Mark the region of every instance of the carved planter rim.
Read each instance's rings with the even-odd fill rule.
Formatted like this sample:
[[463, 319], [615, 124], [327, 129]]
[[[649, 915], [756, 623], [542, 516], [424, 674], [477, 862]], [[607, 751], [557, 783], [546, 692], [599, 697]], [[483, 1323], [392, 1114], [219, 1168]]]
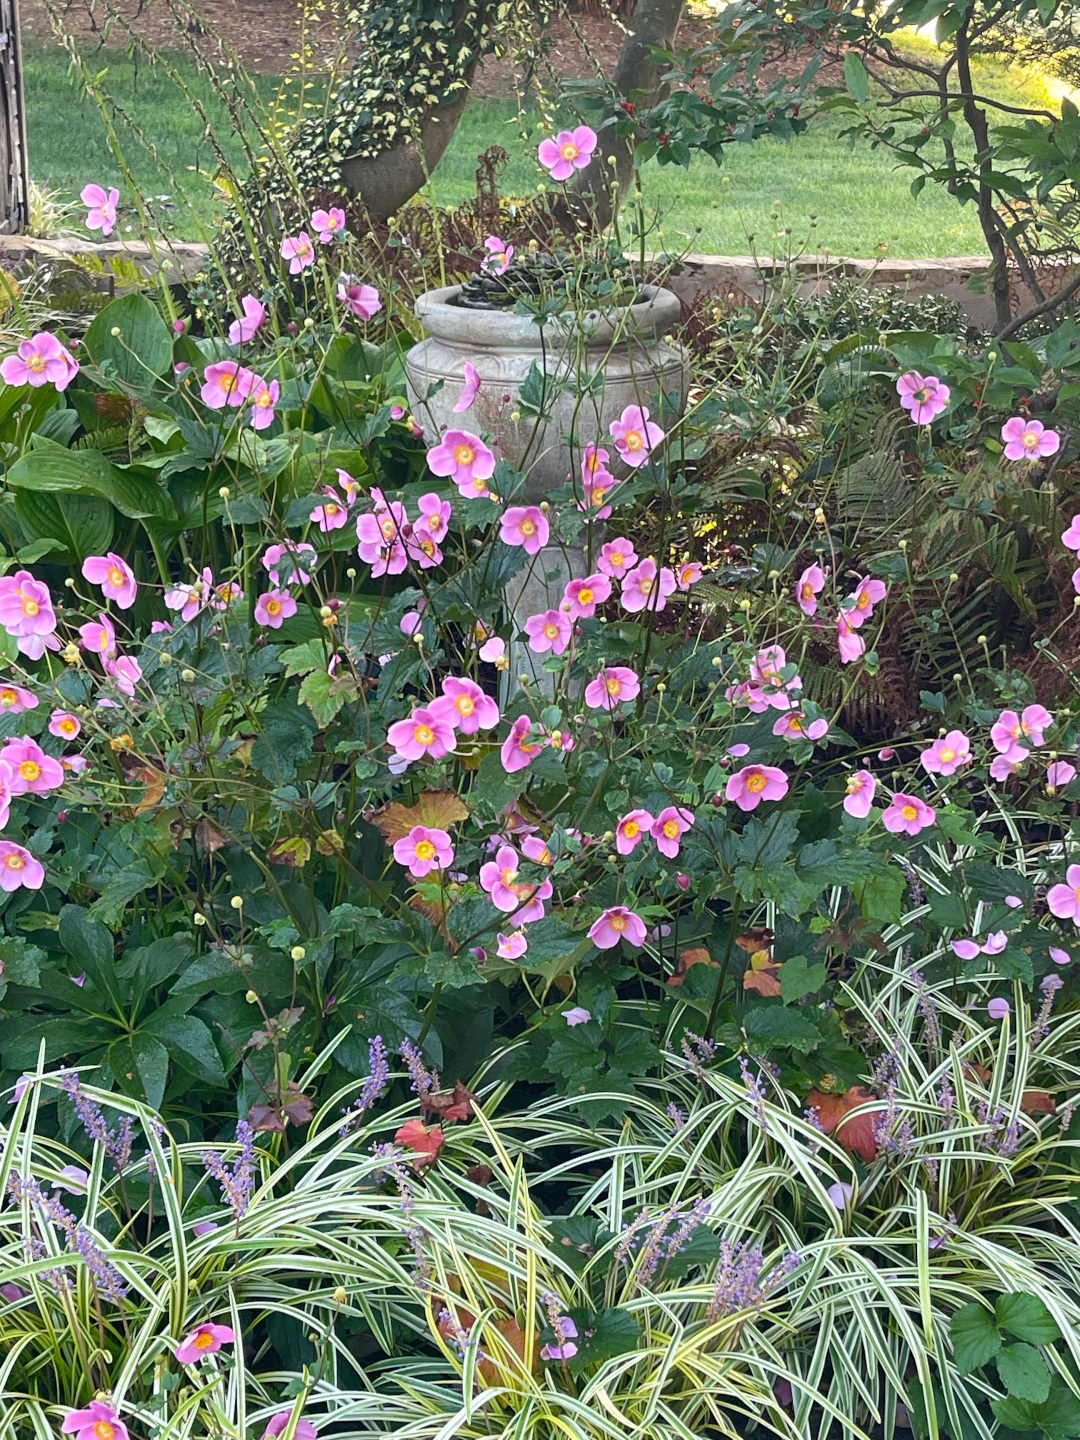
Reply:
[[[461, 308], [450, 303], [462, 287], [455, 285], [435, 289], [420, 295], [415, 302], [414, 312], [430, 336], [453, 344], [486, 348], [539, 349], [541, 342], [541, 328], [533, 323], [532, 317], [495, 310], [489, 311]], [[646, 299], [632, 305], [590, 309], [582, 315], [567, 315], [568, 323], [552, 322], [542, 329], [579, 338], [590, 346], [659, 338], [676, 326], [681, 316], [681, 302], [673, 292], [663, 287], [642, 285], [639, 292]]]

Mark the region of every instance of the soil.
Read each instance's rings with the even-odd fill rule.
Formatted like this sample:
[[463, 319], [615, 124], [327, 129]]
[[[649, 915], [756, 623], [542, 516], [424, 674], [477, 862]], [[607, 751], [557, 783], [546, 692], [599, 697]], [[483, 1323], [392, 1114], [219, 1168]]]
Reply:
[[[249, 70], [274, 75], [288, 72], [301, 40], [300, 18], [304, 8], [297, 0], [230, 0], [214, 5], [205, 0], [197, 7], [210, 18], [205, 29], [195, 20], [185, 29], [178, 25], [166, 0], [110, 0], [110, 5], [124, 20], [106, 25], [100, 0], [55, 0], [66, 27], [80, 42], [86, 54], [96, 48], [123, 49], [127, 42], [124, 21], [147, 43], [158, 49], [176, 52], [213, 29]], [[613, 73], [623, 38], [622, 28], [609, 18], [581, 15], [572, 22], [557, 18], [545, 34], [546, 65], [557, 80]], [[20, 19], [24, 44], [53, 45], [58, 44], [43, 0], [20, 0]], [[513, 96], [516, 92], [515, 70], [511, 59], [488, 59], [473, 88], [477, 96]], [[336, 51], [336, 26], [331, 16], [314, 25], [309, 21], [305, 35], [317, 61], [331, 61]], [[697, 24], [687, 20], [680, 29], [677, 44], [691, 45]]]

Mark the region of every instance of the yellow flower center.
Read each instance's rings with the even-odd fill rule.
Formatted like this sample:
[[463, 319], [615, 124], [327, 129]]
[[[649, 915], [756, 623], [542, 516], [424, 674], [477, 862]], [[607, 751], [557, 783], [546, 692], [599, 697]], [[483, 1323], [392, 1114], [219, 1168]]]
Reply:
[[435, 737], [434, 732], [431, 727], [425, 724], [418, 724], [414, 730], [414, 737], [416, 742], [424, 746], [430, 746], [434, 741]]
[[92, 1425], [93, 1433], [97, 1440], [112, 1440], [115, 1433], [115, 1427], [107, 1421], [99, 1420]]
[[334, 502], [328, 502], [323, 507], [324, 513], [327, 518], [331, 518], [337, 514], [340, 508]]
[[11, 852], [5, 856], [5, 865], [11, 870], [20, 870], [25, 867], [25, 862], [23, 858], [19, 853]]
[[431, 841], [427, 840], [420, 840], [415, 847], [415, 853], [417, 858], [421, 860], [426, 861], [433, 859], [436, 854], [435, 847]]
[[520, 531], [523, 536], [530, 537], [537, 533], [537, 528], [534, 522], [530, 519], [524, 519], [520, 525]]
[[13, 689], [5, 688], [0, 691], [0, 705], [6, 708], [17, 703], [18, 699], [17, 693]]
[[846, 788], [846, 794], [851, 795], [861, 792], [863, 786], [863, 782], [858, 775], [852, 775], [848, 780]]
[[475, 702], [469, 695], [460, 695], [455, 698], [454, 704], [456, 711], [463, 716], [467, 716], [473, 714], [475, 710]]
[[594, 599], [594, 593], [589, 587], [583, 587], [578, 594], [578, 599], [580, 604], [585, 605], [592, 604]]
[[552, 859], [549, 849], [544, 848], [536, 858], [536, 863], [545, 864], [550, 864]]
[[208, 1331], [203, 1331], [196, 1336], [194, 1340], [194, 1344], [197, 1349], [204, 1350], [211, 1348], [214, 1343], [214, 1336]]
[[544, 626], [543, 633], [545, 637], [551, 640], [558, 638], [559, 632], [559, 628], [557, 624], [550, 622]]
[[597, 453], [595, 451], [586, 456], [586, 466], [590, 472], [596, 472], [600, 467], [600, 461]]
[[262, 409], [272, 408], [273, 402], [272, 395], [268, 388], [260, 391], [255, 400], [255, 405]]
[[746, 779], [746, 789], [753, 793], [759, 793], [764, 789], [767, 783], [767, 778], [761, 771], [755, 771]]
[[380, 522], [380, 530], [385, 539], [393, 540], [397, 532], [397, 524], [392, 516], [385, 516]]
[[613, 568], [621, 568], [624, 564], [625, 558], [623, 552], [613, 552], [609, 558], [609, 562]]
[[276, 616], [281, 612], [282, 606], [280, 601], [276, 600], [269, 600], [266, 605], [266, 609], [268, 614]]
[[486, 480], [478, 476], [472, 476], [472, 485], [477, 494], [483, 494], [487, 493], [488, 489]]
[[625, 444], [628, 449], [636, 452], [644, 447], [644, 438], [640, 432], [636, 430], [630, 430], [625, 437]]
[[590, 494], [590, 500], [593, 505], [598, 507], [603, 504], [607, 491], [607, 487], [595, 487]]
[[229, 372], [222, 372], [218, 378], [218, 385], [225, 393], [229, 393], [236, 387], [237, 381], [236, 376]]
[[815, 592], [811, 582], [804, 582], [801, 587], [801, 598], [806, 601], [813, 599]]
[[508, 888], [512, 888], [518, 872], [514, 867], [506, 867], [501, 870], [500, 875], [502, 884]]
[[609, 917], [609, 924], [611, 928], [617, 931], [622, 931], [626, 929], [627, 923], [626, 917], [621, 915]]
[[27, 781], [32, 782], [38, 779], [41, 774], [41, 766], [36, 762], [32, 760], [26, 760], [19, 765], [19, 774]]
[[443, 527], [444, 523], [441, 513], [432, 515], [428, 519], [427, 524], [428, 528], [436, 537]]
[[663, 827], [663, 831], [666, 838], [675, 839], [679, 837], [680, 833], [680, 828], [678, 822], [674, 820], [668, 820]]
[[901, 812], [903, 819], [910, 822], [917, 819], [918, 813], [915, 806], [910, 804], [902, 807]]
[[644, 578], [640, 580], [639, 585], [640, 590], [646, 595], [650, 594], [652, 588], [653, 582], [650, 578]]
[[58, 727], [65, 735], [74, 736], [77, 732], [77, 723], [72, 719], [68, 718], [60, 721]]
[[927, 402], [929, 398], [929, 391], [926, 387], [913, 392], [913, 399], [919, 404], [923, 404]]
[[623, 831], [626, 837], [633, 839], [640, 833], [640, 827], [637, 821], [631, 820], [627, 820], [623, 827]]
[[475, 452], [473, 448], [467, 444], [463, 443], [455, 447], [453, 453], [455, 461], [462, 466], [467, 466], [472, 464], [475, 459]]
[[430, 557], [434, 555], [435, 551], [435, 545], [433, 541], [429, 539], [425, 539], [418, 542], [418, 546], [424, 555]]
[[46, 362], [45, 357], [35, 352], [26, 363], [28, 369], [35, 373], [41, 373], [45, 371], [46, 367]]
[[560, 148], [560, 155], [563, 159], [572, 161], [573, 159], [577, 158], [580, 152], [577, 146], [572, 142], [566, 142]]
[[116, 566], [111, 566], [108, 571], [108, 582], [115, 587], [121, 587], [125, 582], [125, 574]]
[[870, 599], [869, 595], [865, 590], [861, 590], [858, 595], [856, 601], [856, 608], [861, 610], [867, 608], [870, 603]]
[[621, 691], [621, 680], [616, 676], [608, 676], [605, 680], [605, 688], [608, 694], [613, 695], [618, 695]]
[[1040, 438], [1039, 433], [1032, 430], [1024, 431], [1022, 438], [1022, 444], [1027, 448], [1032, 449], [1037, 447]]
[[25, 616], [34, 617], [40, 612], [40, 606], [38, 602], [32, 599], [24, 597], [22, 601], [22, 610]]
[[940, 760], [944, 763], [951, 763], [956, 757], [956, 753], [951, 747], [945, 747], [940, 750], [939, 755]]

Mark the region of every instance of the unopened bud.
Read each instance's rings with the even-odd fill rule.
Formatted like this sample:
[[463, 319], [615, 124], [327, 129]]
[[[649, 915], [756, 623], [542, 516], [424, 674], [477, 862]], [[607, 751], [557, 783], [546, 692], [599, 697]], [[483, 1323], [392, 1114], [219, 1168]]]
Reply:
[[193, 682], [196, 678], [195, 673], [191, 668], [185, 668], [181, 673], [181, 677], [184, 682], [189, 683]]
[[220, 498], [224, 500], [228, 500], [231, 492], [230, 487], [222, 485], [219, 489], [218, 493]]
[[115, 338], [120, 337], [122, 333], [121, 329], [117, 326], [113, 326], [110, 331], [111, 336]]
[[292, 948], [290, 953], [291, 957], [294, 961], [299, 961], [304, 959], [306, 954], [305, 946], [297, 945]]
[[237, 911], [242, 910], [244, 902], [242, 896], [238, 895], [235, 895], [231, 898], [230, 903], [231, 907]]
[[257, 993], [253, 990], [249, 989], [244, 996], [247, 1003], [252, 1004], [258, 1003], [259, 997]]

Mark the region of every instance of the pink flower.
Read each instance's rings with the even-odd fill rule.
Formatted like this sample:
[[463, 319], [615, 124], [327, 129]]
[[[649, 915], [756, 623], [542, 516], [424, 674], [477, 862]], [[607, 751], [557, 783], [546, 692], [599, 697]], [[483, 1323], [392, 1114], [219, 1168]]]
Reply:
[[256, 601], [254, 617], [257, 624], [271, 628], [280, 629], [285, 619], [297, 613], [297, 602], [287, 590], [273, 589], [260, 595]]
[[318, 563], [315, 547], [306, 542], [294, 542], [290, 540], [283, 544], [269, 545], [262, 558], [262, 563], [275, 587], [281, 586], [283, 573], [287, 584], [291, 583], [308, 584], [311, 579], [311, 573], [301, 567], [309, 565], [312, 572]]
[[339, 277], [337, 289], [337, 298], [353, 315], [364, 321], [370, 320], [383, 307], [377, 287], [360, 283], [355, 276], [343, 274]]
[[612, 593], [611, 581], [603, 574], [594, 574], [582, 579], [575, 579], [568, 582], [564, 592], [564, 603], [572, 618], [592, 618], [595, 614], [597, 605], [606, 602]]
[[481, 262], [481, 269], [491, 274], [502, 274], [508, 268], [514, 254], [514, 246], [506, 244], [499, 236], [491, 235], [484, 240], [484, 245], [488, 252]]
[[581, 472], [584, 486], [587, 491], [598, 481], [599, 477], [604, 477], [614, 484], [614, 477], [609, 474], [608, 463], [611, 453], [594, 442], [589, 442], [585, 448], [581, 464]]
[[[729, 686], [725, 691], [725, 698], [731, 702], [733, 706], [748, 708], [751, 713], [758, 714], [764, 713], [770, 706], [771, 700], [765, 696], [762, 690], [752, 685], [748, 682], [744, 682], [738, 685]], [[781, 699], [777, 708], [788, 702]], [[748, 746], [743, 749], [741, 753], [748, 753]]]
[[48, 587], [43, 583], [35, 580], [30, 572], [21, 569], [13, 576], [0, 577], [0, 625], [11, 635], [17, 638], [17, 647], [21, 653], [32, 659], [39, 659], [46, 648], [59, 649], [59, 644], [54, 635], [56, 620]]
[[1080, 551], [1080, 514], [1074, 516], [1068, 528], [1061, 534], [1061, 541], [1066, 547], [1075, 551]]
[[988, 1002], [987, 1009], [987, 1013], [990, 1018], [994, 1020], [1003, 1020], [1009, 1015], [1011, 1007], [1007, 999], [1000, 997], [995, 997]]
[[570, 618], [562, 611], [550, 609], [540, 614], [527, 617], [524, 628], [528, 637], [529, 646], [535, 653], [544, 653], [550, 651], [557, 656], [564, 653], [568, 646], [572, 637], [573, 627]]
[[575, 1006], [560, 1012], [566, 1020], [568, 1027], [573, 1027], [580, 1024], [587, 1023], [592, 1019], [592, 1015], [589, 1010], [581, 1006]]
[[1008, 709], [1000, 713], [990, 732], [992, 742], [998, 751], [1004, 753], [1017, 746], [1017, 742], [1028, 739], [1035, 748], [1044, 744], [1044, 731], [1053, 724], [1053, 716], [1046, 708], [1038, 704], [1026, 706], [1021, 715]]
[[134, 604], [137, 592], [137, 584], [133, 571], [124, 559], [113, 552], [109, 552], [104, 556], [89, 556], [82, 564], [82, 574], [89, 582], [100, 586], [107, 598], [113, 600], [120, 609], [128, 609]]
[[654, 819], [650, 812], [643, 809], [634, 809], [620, 819], [617, 825], [615, 834], [617, 854], [629, 855], [642, 841], [646, 832], [651, 833]]
[[676, 574], [677, 588], [681, 591], [688, 591], [692, 585], [698, 582], [702, 577], [702, 566], [700, 562], [693, 562], [685, 561], [678, 568]]
[[226, 611], [231, 604], [243, 598], [243, 591], [236, 582], [219, 582], [212, 589], [208, 597], [208, 603], [211, 609], [220, 613]]
[[640, 685], [639, 678], [633, 670], [624, 666], [606, 667], [599, 675], [586, 686], [584, 697], [587, 705], [591, 708], [601, 708], [611, 711], [620, 703], [633, 701], [640, 694]]
[[234, 1331], [229, 1327], [211, 1323], [204, 1323], [193, 1329], [175, 1350], [175, 1356], [183, 1364], [196, 1364], [208, 1355], [218, 1351], [224, 1343], [232, 1343], [235, 1339]]
[[201, 388], [201, 398], [209, 408], [218, 409], [226, 407], [239, 408], [246, 402], [256, 378], [252, 371], [233, 360], [226, 360], [207, 366], [204, 371], [204, 383]]
[[251, 402], [250, 425], [257, 430], [267, 429], [273, 422], [275, 417], [275, 407], [280, 396], [280, 386], [277, 380], [268, 381], [256, 376], [253, 380], [248, 398]]
[[97, 623], [90, 622], [80, 627], [79, 631], [84, 648], [96, 654], [108, 655], [116, 653], [115, 629], [107, 615], [101, 613]]
[[986, 941], [981, 947], [982, 953], [993, 956], [1002, 953], [1008, 946], [1008, 937], [1006, 931], [997, 931], [988, 935]]
[[527, 554], [534, 555], [549, 542], [549, 525], [546, 517], [538, 506], [522, 507], [510, 507], [503, 512], [500, 521], [501, 530], [500, 538], [506, 545], [523, 547]]
[[913, 837], [935, 823], [936, 811], [918, 797], [902, 793], [898, 793], [893, 796], [891, 803], [882, 813], [882, 822], [891, 833], [905, 833]]
[[885, 599], [887, 592], [887, 588], [883, 581], [867, 576], [861, 579], [852, 597], [854, 601], [853, 607], [843, 612], [850, 626], [858, 629], [873, 613], [874, 605]]
[[[372, 576], [401, 573], [407, 566], [409, 552], [404, 541], [412, 539], [412, 529], [406, 510], [400, 502], [384, 502], [380, 491], [372, 491], [379, 502], [374, 512], [362, 514], [357, 519], [358, 552], [362, 560], [372, 565]], [[418, 538], [412, 548], [423, 569], [438, 562], [442, 553], [431, 539], [421, 542]]]
[[642, 560], [624, 576], [620, 598], [623, 608], [634, 614], [647, 608], [655, 613], [665, 609], [667, 597], [675, 592], [677, 583], [673, 572], [666, 567], [658, 570], [656, 561], [650, 557]]
[[62, 785], [64, 776], [62, 767], [56, 759], [45, 754], [37, 743], [29, 737], [7, 739], [0, 753], [0, 757], [11, 770], [10, 788], [13, 795], [28, 793], [45, 794]]
[[81, 190], [80, 199], [89, 208], [85, 223], [87, 228], [94, 230], [101, 230], [103, 238], [110, 235], [115, 225], [120, 191], [116, 187], [107, 191], [100, 185], [89, 183]]
[[675, 858], [679, 852], [682, 835], [693, 825], [695, 817], [690, 810], [674, 806], [667, 806], [654, 820], [651, 829], [651, 834], [656, 841], [659, 850], [668, 858]]
[[919, 758], [924, 769], [931, 773], [950, 776], [971, 760], [970, 743], [967, 737], [959, 730], [951, 730], [944, 736], [937, 739], [930, 748], [921, 752]]
[[624, 906], [614, 906], [604, 910], [589, 930], [589, 937], [598, 949], [611, 949], [624, 940], [636, 947], [644, 943], [647, 932], [643, 920], [636, 913]]
[[1064, 884], [1059, 883], [1051, 888], [1047, 895], [1048, 908], [1055, 917], [1062, 919], [1072, 919], [1075, 923], [1080, 924], [1080, 864], [1075, 864], [1068, 867]]
[[456, 749], [456, 738], [453, 726], [444, 718], [439, 718], [429, 707], [418, 707], [408, 718], [394, 723], [388, 728], [387, 739], [397, 754], [407, 761], [419, 760], [425, 756], [435, 759], [441, 758]]
[[57, 708], [51, 713], [48, 725], [48, 732], [64, 740], [73, 740], [78, 737], [82, 728], [80, 720], [75, 715]]
[[532, 723], [528, 716], [521, 715], [513, 722], [510, 733], [501, 748], [501, 759], [505, 773], [514, 773], [528, 767], [542, 746], [540, 741], [527, 739], [531, 730]]
[[343, 527], [348, 519], [348, 500], [343, 498], [333, 486], [327, 485], [322, 487], [319, 494], [326, 497], [321, 504], [312, 509], [311, 518], [322, 532], [328, 533]]
[[1006, 781], [1019, 770], [1028, 757], [1029, 752], [1019, 745], [1014, 743], [1005, 751], [996, 755], [989, 767], [989, 774], [994, 780], [1002, 782]]
[[315, 256], [313, 247], [310, 237], [306, 231], [302, 231], [296, 236], [283, 239], [280, 252], [282, 257], [290, 260], [289, 273], [294, 276], [314, 264]]
[[896, 386], [902, 408], [908, 410], [915, 424], [928, 424], [947, 408], [951, 390], [934, 376], [923, 377], [918, 371], [911, 371], [898, 378]]
[[829, 726], [827, 719], [819, 718], [807, 724], [806, 717], [801, 711], [791, 710], [780, 716], [773, 725], [772, 734], [794, 741], [801, 739], [818, 740], [827, 734]]
[[[286, 1409], [272, 1417], [263, 1433], [261, 1440], [275, 1440], [285, 1432], [292, 1414], [292, 1410]], [[316, 1426], [310, 1421], [301, 1418], [296, 1421], [293, 1433], [294, 1440], [316, 1440], [317, 1432]]]
[[243, 315], [232, 321], [229, 327], [228, 336], [230, 343], [237, 345], [249, 342], [265, 321], [267, 313], [266, 307], [253, 295], [248, 294], [242, 297], [241, 303]]
[[824, 572], [816, 562], [802, 572], [796, 587], [797, 602], [805, 615], [812, 616], [816, 614], [818, 607], [817, 596], [826, 584]]
[[321, 244], [330, 244], [338, 233], [345, 233], [346, 217], [343, 209], [336, 207], [331, 207], [328, 211], [319, 209], [312, 213], [309, 224], [316, 233]]
[[564, 181], [570, 178], [574, 170], [588, 167], [597, 143], [597, 135], [589, 126], [581, 125], [572, 130], [562, 130], [552, 139], [543, 139], [538, 148], [538, 157], [541, 164], [548, 169], [553, 180]]
[[442, 682], [443, 695], [435, 699], [430, 705], [431, 712], [464, 734], [474, 734], [480, 729], [490, 729], [499, 723], [500, 713], [498, 703], [486, 694], [479, 685], [468, 679], [447, 676]]
[[443, 500], [434, 492], [429, 492], [419, 497], [418, 506], [420, 513], [414, 525], [414, 530], [423, 533], [437, 543], [441, 541], [447, 533], [452, 511], [451, 502]]
[[41, 332], [20, 343], [16, 353], [7, 356], [0, 364], [0, 375], [7, 384], [16, 387], [28, 384], [35, 388], [52, 382], [58, 392], [63, 392], [78, 372], [80, 366], [56, 337], [47, 332]]
[[865, 641], [856, 633], [846, 612], [840, 611], [837, 618], [837, 632], [839, 656], [843, 664], [852, 663], [860, 658], [865, 652]]
[[471, 407], [482, 385], [481, 379], [475, 367], [469, 362], [464, 362], [464, 385], [457, 401], [453, 407], [453, 413], [462, 413]]
[[528, 944], [524, 930], [518, 929], [507, 935], [497, 931], [498, 939], [497, 955], [501, 958], [508, 959], [518, 959], [527, 952]]
[[1004, 454], [1007, 459], [1016, 461], [1025, 459], [1035, 461], [1056, 453], [1060, 447], [1060, 435], [1056, 430], [1048, 429], [1039, 420], [1014, 417], [1006, 421], [1001, 430], [1001, 437], [1005, 444]]
[[491, 495], [487, 483], [495, 470], [495, 456], [477, 435], [462, 430], [447, 430], [440, 444], [427, 451], [427, 466], [433, 474], [440, 477], [450, 477], [465, 497]]
[[531, 835], [525, 837], [521, 844], [521, 848], [525, 857], [536, 863], [544, 865], [552, 865], [553, 858], [547, 845], [539, 836]]
[[164, 602], [169, 610], [180, 610], [182, 620], [189, 623], [209, 601], [214, 592], [214, 581], [212, 572], [208, 567], [203, 570], [201, 578], [190, 584], [179, 583], [171, 589], [165, 591]]
[[0, 685], [0, 713], [19, 714], [39, 706], [39, 698], [26, 688], [11, 684]]
[[782, 799], [789, 789], [788, 777], [780, 767], [756, 765], [749, 765], [732, 774], [728, 779], [725, 790], [726, 799], [735, 802], [740, 809], [746, 812], [754, 810], [762, 801], [769, 800], [774, 801]]
[[[803, 682], [798, 673], [785, 681], [782, 673], [788, 666], [785, 649], [775, 644], [766, 647], [756, 654], [750, 664], [750, 690], [759, 690], [765, 702], [756, 713], [769, 706], [783, 710], [791, 708], [795, 703], [790, 696], [790, 692], [801, 691]], [[755, 710], [755, 704], [748, 698], [751, 710]]]
[[106, 655], [103, 664], [106, 673], [115, 679], [120, 693], [130, 698], [134, 697], [136, 684], [142, 679], [142, 671], [138, 660], [130, 656], [118, 656], [114, 659]]
[[479, 647], [479, 658], [488, 663], [493, 663], [505, 669], [509, 663], [505, 656], [505, 640], [498, 636], [492, 636]]
[[1062, 788], [1069, 784], [1076, 775], [1076, 768], [1068, 762], [1062, 761], [1056, 761], [1047, 766], [1047, 786], [1054, 788]]
[[649, 418], [650, 412], [648, 408], [631, 405], [625, 408], [619, 419], [611, 422], [609, 429], [620, 456], [627, 465], [636, 468], [648, 462], [652, 450], [662, 442], [666, 433]]
[[485, 863], [480, 870], [480, 884], [497, 908], [507, 914], [518, 910], [519, 900], [517, 890], [520, 862], [520, 858], [516, 849], [509, 845], [501, 845], [497, 851], [495, 860]]
[[843, 807], [846, 812], [856, 818], [865, 818], [869, 815], [877, 783], [872, 774], [864, 769], [851, 774], [847, 781]]
[[120, 1420], [114, 1407], [105, 1402], [94, 1400], [85, 1409], [68, 1412], [61, 1424], [61, 1431], [65, 1434], [74, 1434], [76, 1440], [129, 1440], [129, 1433], [124, 1423]]
[[10, 892], [22, 887], [35, 890], [40, 889], [44, 881], [44, 867], [29, 851], [14, 842], [0, 840], [0, 890]]
[[454, 855], [449, 833], [440, 828], [417, 825], [412, 828], [407, 835], [398, 839], [393, 846], [394, 859], [402, 866], [406, 866], [414, 877], [422, 878], [434, 870], [446, 869], [452, 864]]

